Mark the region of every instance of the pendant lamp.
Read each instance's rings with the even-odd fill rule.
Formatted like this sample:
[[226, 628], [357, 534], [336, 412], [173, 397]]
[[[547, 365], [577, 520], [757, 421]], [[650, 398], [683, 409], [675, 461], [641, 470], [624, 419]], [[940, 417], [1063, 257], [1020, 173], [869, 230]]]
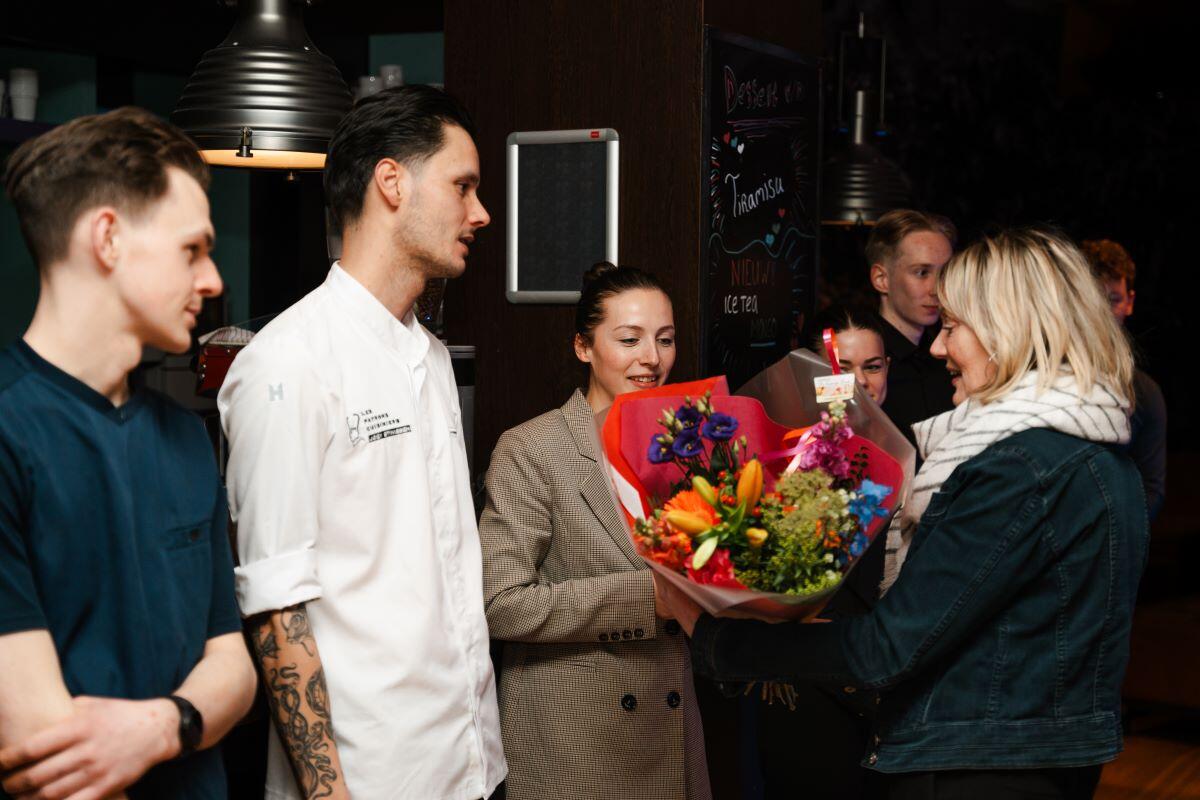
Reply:
[[170, 119], [196, 142], [205, 161], [212, 165], [265, 169], [322, 169], [332, 132], [353, 103], [351, 93], [332, 60], [318, 51], [303, 28], [304, 0], [238, 0], [238, 18], [226, 39], [217, 47], [205, 53], [188, 82]]
[[[865, 15], [860, 13], [856, 31], [843, 32], [839, 49], [837, 96], [838, 120], [841, 130], [850, 133], [849, 140], [824, 163], [821, 201], [823, 225], [871, 225], [888, 210], [912, 206], [911, 183], [899, 165], [886, 157], [872, 142], [871, 130], [878, 136], [885, 132], [884, 99], [886, 92], [886, 41], [881, 37], [866, 36]], [[853, 96], [853, 118], [849, 125], [843, 113], [843, 102], [848, 96], [848, 88]], [[877, 103], [868, 103], [868, 93], [878, 99]]]

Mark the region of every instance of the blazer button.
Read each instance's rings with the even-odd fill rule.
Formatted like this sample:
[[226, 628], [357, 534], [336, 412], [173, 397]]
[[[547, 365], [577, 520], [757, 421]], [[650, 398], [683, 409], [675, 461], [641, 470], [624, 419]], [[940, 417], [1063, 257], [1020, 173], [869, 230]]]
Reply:
[[599, 640], [603, 642], [604, 642], [608, 641], [609, 637], [607, 633], [603, 633], [599, 634]]
[[625, 630], [622, 634], [622, 638], [627, 640], [633, 638], [633, 633], [629, 630]]
[[637, 700], [635, 696], [631, 694], [626, 694], [621, 699], [621, 705], [625, 710], [633, 712], [637, 706]]
[[668, 693], [666, 700], [668, 706], [673, 709], [679, 707], [681, 700], [680, 694], [676, 691], [672, 691]]
[[664, 626], [665, 631], [670, 634], [678, 634], [681, 630], [680, 626], [677, 621], [672, 619], [667, 621]]
[[640, 628], [634, 629], [634, 638], [644, 638], [644, 630]]
[[613, 631], [610, 635], [611, 641], [620, 641], [621, 635], [619, 631]]

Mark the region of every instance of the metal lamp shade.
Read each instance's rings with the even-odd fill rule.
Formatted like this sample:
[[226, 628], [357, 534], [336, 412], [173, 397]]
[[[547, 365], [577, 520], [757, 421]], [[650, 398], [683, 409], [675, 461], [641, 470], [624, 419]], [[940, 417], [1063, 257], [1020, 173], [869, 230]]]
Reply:
[[170, 120], [195, 140], [205, 160], [213, 165], [273, 169], [322, 169], [331, 134], [352, 103], [351, 93], [332, 60], [320, 53], [309, 39], [302, 23], [303, 3], [292, 0], [240, 0], [236, 24], [221, 45], [205, 53], [186, 86]]
[[831, 225], [873, 224], [880, 216], [890, 210], [907, 207], [912, 203], [910, 182], [900, 167], [868, 143], [852, 144], [844, 151], [829, 159], [824, 166], [824, 185], [822, 191], [822, 224]]

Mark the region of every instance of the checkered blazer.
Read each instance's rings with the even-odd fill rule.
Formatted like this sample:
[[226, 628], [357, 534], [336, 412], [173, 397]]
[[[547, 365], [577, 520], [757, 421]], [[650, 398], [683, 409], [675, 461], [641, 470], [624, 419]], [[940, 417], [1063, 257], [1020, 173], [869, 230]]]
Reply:
[[498, 441], [487, 477], [488, 501], [480, 523], [487, 618], [492, 638], [506, 641], [499, 692], [502, 735], [509, 771], [506, 785], [508, 800], [600, 800], [707, 800], [711, 798], [700, 717], [695, 697], [687, 643], [678, 626], [655, 618], [652, 575], [633, 546], [597, 449], [594, 414], [578, 390], [565, 405], [508, 431]]

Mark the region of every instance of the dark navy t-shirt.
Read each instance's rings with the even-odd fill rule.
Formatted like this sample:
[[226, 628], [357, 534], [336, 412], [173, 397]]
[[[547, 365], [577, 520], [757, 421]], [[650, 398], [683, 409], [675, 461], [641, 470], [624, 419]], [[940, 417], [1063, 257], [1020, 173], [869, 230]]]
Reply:
[[[207, 639], [242, 629], [234, 595], [225, 500], [209, 441], [200, 420], [167, 397], [150, 391], [137, 392], [119, 408], [90, 387], [42, 359], [21, 340], [0, 353], [0, 634], [46, 628], [53, 638], [69, 694], [134, 699], [162, 697], [175, 691], [199, 661]], [[154, 768], [128, 792], [132, 798], [224, 798], [227, 792], [219, 753], [211, 749]]]

